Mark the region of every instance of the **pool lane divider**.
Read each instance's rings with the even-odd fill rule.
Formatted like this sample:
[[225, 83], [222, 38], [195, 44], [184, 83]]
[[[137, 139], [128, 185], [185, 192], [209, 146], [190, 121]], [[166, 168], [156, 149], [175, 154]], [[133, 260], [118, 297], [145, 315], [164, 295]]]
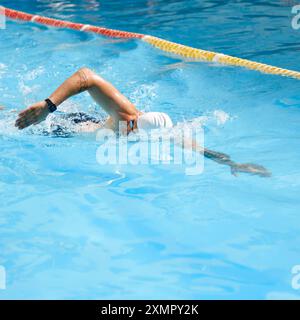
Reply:
[[104, 36], [116, 38], [140, 39], [165, 52], [191, 59], [197, 61], [204, 61], [213, 62], [226, 65], [242, 67], [253, 70], [256, 70], [264, 73], [285, 76], [300, 79], [300, 72], [281, 68], [274, 66], [228, 55], [195, 48], [179, 44], [159, 38], [148, 35], [105, 28], [87, 24], [75, 23], [67, 21], [55, 19], [37, 15], [30, 14], [4, 7], [4, 10], [0, 10], [0, 14], [4, 14], [8, 18], [15, 20], [20, 20], [60, 28], [67, 28], [84, 32], [90, 32], [103, 35]]
[[198, 49], [168, 41], [155, 37], [146, 35], [142, 39], [155, 47], [167, 52], [179, 55], [188, 58], [212, 62], [215, 62], [226, 65], [244, 67], [248, 69], [255, 70], [265, 73], [278, 75], [296, 78], [300, 80], [300, 72], [295, 71], [281, 68], [262, 63], [257, 62], [232, 56], [214, 52]]
[[4, 7], [4, 10], [2, 10], [7, 18], [15, 20], [19, 20], [23, 21], [32, 22], [39, 24], [60, 28], [66, 28], [81, 31], [94, 33], [99, 34], [110, 37], [121, 38], [141, 38], [145, 35], [141, 34], [116, 30], [100, 27], [84, 24], [55, 19], [37, 15], [30, 14], [23, 12], [11, 9]]

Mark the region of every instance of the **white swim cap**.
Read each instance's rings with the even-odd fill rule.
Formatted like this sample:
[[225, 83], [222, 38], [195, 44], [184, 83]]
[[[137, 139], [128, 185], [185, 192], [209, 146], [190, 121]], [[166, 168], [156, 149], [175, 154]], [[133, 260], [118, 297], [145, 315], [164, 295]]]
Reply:
[[160, 128], [171, 128], [173, 125], [172, 121], [168, 115], [164, 113], [160, 112], [148, 112], [139, 116], [137, 120], [137, 128], [139, 129], [148, 130]]

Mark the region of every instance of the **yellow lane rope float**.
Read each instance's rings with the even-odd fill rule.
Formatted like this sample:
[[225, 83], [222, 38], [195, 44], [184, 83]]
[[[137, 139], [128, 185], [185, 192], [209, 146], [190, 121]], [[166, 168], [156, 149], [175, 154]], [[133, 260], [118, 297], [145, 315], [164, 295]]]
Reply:
[[68, 28], [84, 32], [91, 32], [111, 37], [120, 38], [130, 38], [141, 39], [146, 42], [163, 51], [167, 52], [197, 61], [198, 60], [214, 62], [226, 65], [244, 67], [248, 69], [255, 70], [265, 73], [290, 77], [300, 79], [300, 72], [281, 68], [262, 63], [256, 62], [219, 53], [203, 50], [179, 44], [155, 37], [148, 35], [104, 28], [95, 26], [76, 23], [40, 16], [27, 13], [7, 8], [4, 8], [4, 10], [0, 10], [0, 14], [4, 14], [8, 18], [16, 20], [21, 20], [61, 28]]
[[245, 68], [259, 71], [270, 74], [273, 74], [291, 77], [295, 78], [300, 79], [300, 72], [295, 71], [281, 68], [261, 63], [235, 57], [219, 53], [198, 49], [164, 40], [156, 37], [146, 35], [142, 38], [145, 42], [149, 43], [155, 47], [167, 52], [178, 55], [188, 58], [207, 61], [216, 62], [227, 65], [245, 67]]

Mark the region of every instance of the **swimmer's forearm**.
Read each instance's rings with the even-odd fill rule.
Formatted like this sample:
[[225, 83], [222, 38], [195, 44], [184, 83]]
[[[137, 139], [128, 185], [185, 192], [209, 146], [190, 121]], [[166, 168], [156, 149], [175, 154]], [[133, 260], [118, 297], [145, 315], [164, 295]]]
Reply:
[[90, 70], [86, 68], [82, 68], [75, 73], [61, 84], [49, 97], [52, 102], [57, 106], [58, 106], [70, 97], [87, 90], [92, 84], [92, 79], [93, 75], [91, 71]]

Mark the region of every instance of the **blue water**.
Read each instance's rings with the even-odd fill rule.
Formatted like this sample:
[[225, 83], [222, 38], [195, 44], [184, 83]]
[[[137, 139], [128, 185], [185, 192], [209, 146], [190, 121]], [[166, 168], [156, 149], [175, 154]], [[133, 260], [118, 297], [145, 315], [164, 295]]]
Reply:
[[[299, 81], [238, 68], [191, 62], [168, 56], [141, 41], [111, 39], [70, 30], [54, 29], [34, 24], [7, 21], [7, 29], [0, 32], [0, 104], [7, 108], [0, 112], [0, 264], [6, 268], [6, 290], [0, 290], [0, 299], [17, 298], [31, 298], [152, 299], [156, 298], [197, 299], [257, 299], [300, 298], [300, 292], [292, 288], [292, 267], [300, 263], [299, 209], [300, 165], [300, 104]], [[259, 163], [273, 172], [270, 179], [242, 174], [238, 177], [231, 176], [229, 169], [206, 159], [203, 175], [189, 176], [171, 166], [125, 166], [121, 168], [99, 165], [96, 160], [97, 142], [93, 134], [71, 135], [67, 138], [40, 134], [57, 120], [51, 117], [42, 125], [19, 132], [13, 126], [17, 111], [48, 96], [63, 80], [82, 66], [90, 67], [113, 83], [141, 109], [168, 112], [175, 123], [190, 120], [205, 124], [205, 146], [218, 151], [228, 153], [235, 161]], [[153, 35], [196, 47], [226, 53], [299, 71], [300, 30], [291, 29], [291, 1], [155, 1], [38, 0], [30, 1], [2, 0], [1, 5], [37, 14]], [[101, 112], [88, 96], [83, 94], [64, 103], [62, 111], [83, 110], [87, 112]]]

